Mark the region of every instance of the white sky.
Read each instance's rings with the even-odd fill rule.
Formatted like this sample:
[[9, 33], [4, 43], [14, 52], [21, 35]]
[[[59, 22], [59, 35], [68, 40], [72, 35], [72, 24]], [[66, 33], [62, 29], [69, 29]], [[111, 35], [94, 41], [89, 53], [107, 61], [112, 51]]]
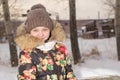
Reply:
[[[33, 5], [39, 3], [43, 4], [47, 9], [48, 11], [54, 13], [53, 15], [56, 15], [54, 14], [58, 13], [60, 17], [60, 19], [69, 19], [69, 4], [68, 0], [16, 0], [17, 1], [15, 6], [21, 9], [22, 10], [20, 11], [25, 13], [27, 9], [28, 9]], [[108, 13], [106, 12], [108, 12], [107, 8], [103, 3], [104, 0], [76, 0], [76, 9], [77, 19], [97, 19], [98, 17], [98, 12], [100, 12], [100, 18], [108, 18]], [[10, 3], [13, 3], [11, 2], [15, 0], [11, 0], [10, 0]]]

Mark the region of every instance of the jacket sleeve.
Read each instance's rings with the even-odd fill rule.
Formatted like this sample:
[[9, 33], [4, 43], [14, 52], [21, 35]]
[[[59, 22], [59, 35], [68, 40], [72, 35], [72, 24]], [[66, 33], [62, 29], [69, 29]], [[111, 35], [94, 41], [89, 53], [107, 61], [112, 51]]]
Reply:
[[71, 62], [70, 58], [67, 56], [66, 57], [66, 80], [76, 80], [75, 74], [73, 72]]
[[76, 78], [73, 72], [70, 58], [68, 57], [68, 53], [67, 49], [64, 44], [60, 43], [58, 43], [58, 47], [57, 45], [58, 50], [64, 54], [65, 58], [64, 57], [65, 63], [65, 77], [66, 75], [65, 80], [76, 80]]
[[24, 50], [25, 51], [20, 52], [19, 59], [19, 66], [18, 70], [19, 72], [18, 76], [18, 80], [36, 80], [36, 75], [35, 77], [36, 71], [36, 67], [37, 66], [33, 65], [30, 55], [30, 53], [29, 52]]

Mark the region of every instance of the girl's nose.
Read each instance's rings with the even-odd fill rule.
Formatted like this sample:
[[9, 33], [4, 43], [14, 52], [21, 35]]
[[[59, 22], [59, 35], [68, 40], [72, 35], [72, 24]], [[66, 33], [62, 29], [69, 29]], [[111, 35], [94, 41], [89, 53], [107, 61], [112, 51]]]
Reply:
[[39, 37], [42, 37], [43, 36], [43, 32], [40, 31], [38, 34]]

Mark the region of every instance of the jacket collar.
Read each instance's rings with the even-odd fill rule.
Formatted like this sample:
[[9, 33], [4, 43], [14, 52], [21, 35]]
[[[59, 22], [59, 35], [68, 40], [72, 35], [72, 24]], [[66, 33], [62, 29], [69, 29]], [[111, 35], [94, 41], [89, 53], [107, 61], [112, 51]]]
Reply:
[[53, 48], [57, 41], [50, 41], [52, 42], [48, 42], [42, 45], [36, 47], [36, 48], [46, 51], [51, 50]]

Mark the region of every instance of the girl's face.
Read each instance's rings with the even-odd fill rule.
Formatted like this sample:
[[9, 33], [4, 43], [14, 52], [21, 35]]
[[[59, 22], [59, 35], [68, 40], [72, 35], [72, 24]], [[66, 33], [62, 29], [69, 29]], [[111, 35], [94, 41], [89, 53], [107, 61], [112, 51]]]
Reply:
[[47, 27], [41, 26], [37, 27], [36, 27], [31, 30], [30, 33], [32, 36], [44, 41], [48, 39], [50, 34], [50, 31]]

